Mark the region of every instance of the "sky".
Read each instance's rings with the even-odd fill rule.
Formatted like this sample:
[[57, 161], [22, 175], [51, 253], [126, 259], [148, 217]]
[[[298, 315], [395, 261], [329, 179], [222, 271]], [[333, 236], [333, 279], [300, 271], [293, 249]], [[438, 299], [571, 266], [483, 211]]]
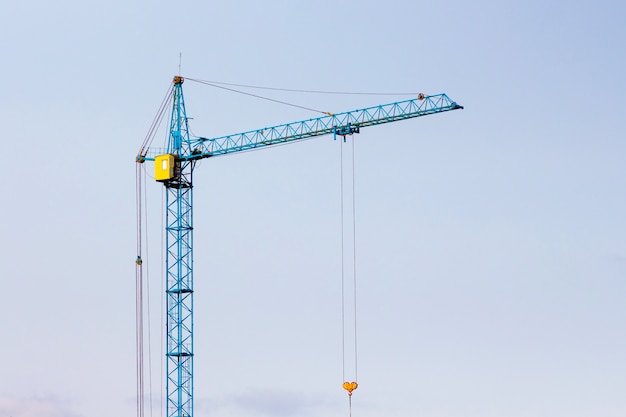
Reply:
[[[462, 1], [430, 2], [407, 0], [173, 2], [24, 1], [3, 5], [0, 45], [3, 57], [0, 114], [3, 127], [1, 280], [0, 417], [85, 417], [132, 416], [135, 412], [135, 266], [136, 250], [135, 157], [174, 74], [197, 79], [287, 89], [360, 92], [447, 94], [465, 109], [364, 129], [345, 144], [355, 148], [355, 167], [358, 388], [351, 399], [353, 417], [621, 417], [626, 415], [626, 175], [625, 60], [626, 6], [622, 1]], [[208, 417], [287, 416], [349, 416], [348, 397], [341, 388], [344, 359], [350, 369], [355, 355], [341, 359], [341, 142], [322, 136], [306, 142], [202, 161], [194, 175], [195, 414]], [[313, 112], [186, 81], [184, 90], [191, 131], [198, 136], [213, 137], [319, 116]], [[161, 185], [146, 180], [146, 259], [148, 388], [152, 399], [146, 415], [162, 417], [161, 322]], [[407, 96], [302, 94], [253, 90], [274, 99], [334, 113], [400, 100]]]

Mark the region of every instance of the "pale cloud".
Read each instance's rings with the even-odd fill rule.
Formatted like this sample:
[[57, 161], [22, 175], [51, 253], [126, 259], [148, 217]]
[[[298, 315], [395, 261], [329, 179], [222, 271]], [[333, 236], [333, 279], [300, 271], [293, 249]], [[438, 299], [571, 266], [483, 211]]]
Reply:
[[33, 398], [22, 398], [7, 396], [0, 396], [0, 417], [78, 417], [78, 415], [70, 411], [70, 408], [66, 401], [50, 397], [45, 398], [41, 397]]
[[334, 408], [328, 401], [323, 400], [309, 396], [305, 396], [301, 393], [293, 392], [287, 390], [267, 389], [253, 389], [241, 394], [233, 395], [220, 400], [212, 399], [202, 400], [198, 401], [199, 409], [210, 408], [211, 414], [222, 417], [240, 416], [292, 416], [297, 415], [302, 416], [323, 414], [327, 415], [330, 410]]

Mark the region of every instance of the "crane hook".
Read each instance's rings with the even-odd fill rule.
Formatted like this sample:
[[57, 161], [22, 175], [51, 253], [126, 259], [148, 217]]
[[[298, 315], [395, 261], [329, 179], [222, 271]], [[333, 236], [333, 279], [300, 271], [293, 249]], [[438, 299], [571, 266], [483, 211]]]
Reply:
[[348, 390], [348, 394], [351, 398], [352, 394], [352, 393], [358, 386], [357, 382], [349, 382], [345, 381], [342, 386], [347, 392]]

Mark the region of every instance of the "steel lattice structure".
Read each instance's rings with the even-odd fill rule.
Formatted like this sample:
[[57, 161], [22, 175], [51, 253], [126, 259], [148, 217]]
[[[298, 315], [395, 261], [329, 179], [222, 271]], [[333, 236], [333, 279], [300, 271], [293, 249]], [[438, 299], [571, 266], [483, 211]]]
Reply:
[[[166, 366], [167, 382], [167, 417], [193, 416], [193, 261], [192, 240], [193, 234], [192, 198], [192, 177], [195, 161], [182, 160], [175, 167], [175, 175], [165, 183], [166, 191], [166, 291], [167, 333], [166, 350], [167, 362]], [[188, 125], [182, 87], [183, 78], [174, 79], [173, 106], [170, 124], [169, 145], [172, 153], [178, 155], [190, 154], [190, 145]]]
[[167, 417], [193, 417], [193, 364], [194, 360], [193, 343], [193, 220], [192, 177], [196, 160], [304, 140], [318, 136], [329, 135], [342, 136], [359, 133], [360, 128], [464, 108], [444, 94], [425, 96], [421, 95], [414, 99], [320, 117], [216, 138], [190, 137], [182, 87], [185, 78], [176, 75], [171, 91], [172, 107], [167, 148], [142, 147], [136, 158], [137, 162], [155, 161], [155, 178], [166, 186], [166, 309], [167, 313], [166, 334], [166, 389]]

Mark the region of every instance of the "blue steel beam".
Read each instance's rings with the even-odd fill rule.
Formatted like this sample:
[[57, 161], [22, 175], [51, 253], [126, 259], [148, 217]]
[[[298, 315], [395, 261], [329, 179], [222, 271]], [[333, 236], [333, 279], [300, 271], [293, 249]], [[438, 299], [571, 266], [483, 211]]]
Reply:
[[[164, 183], [166, 190], [166, 310], [167, 317], [166, 328], [166, 417], [193, 417], [193, 411], [193, 254], [192, 177], [195, 161], [177, 161], [176, 168], [177, 172], [174, 178]], [[190, 145], [188, 124], [182, 88], [183, 77], [176, 77], [174, 81], [172, 110], [168, 143], [168, 152], [178, 155], [190, 154]]]
[[359, 133], [360, 128], [464, 108], [443, 94], [424, 96], [409, 100], [341, 113], [210, 139], [202, 137], [190, 138], [182, 88], [184, 78], [176, 76], [173, 83], [172, 96], [173, 101], [168, 141], [166, 149], [152, 148], [142, 148], [137, 157], [137, 162], [154, 161], [156, 155], [175, 154], [175, 172], [173, 177], [163, 182], [166, 188], [166, 310], [167, 314], [166, 333], [166, 399], [167, 417], [193, 417], [193, 231], [192, 176], [196, 161], [201, 159], [303, 140], [328, 134], [343, 135]]
[[[192, 160], [224, 155], [253, 149], [292, 142], [330, 134], [343, 135], [347, 134], [358, 133], [360, 128], [464, 108], [453, 101], [445, 94], [438, 94], [392, 103], [304, 120], [220, 137], [212, 138], [199, 137], [190, 139], [191, 153], [178, 156], [182, 159]], [[166, 149], [150, 148], [140, 152], [138, 159], [153, 160], [155, 156], [170, 152]]]

